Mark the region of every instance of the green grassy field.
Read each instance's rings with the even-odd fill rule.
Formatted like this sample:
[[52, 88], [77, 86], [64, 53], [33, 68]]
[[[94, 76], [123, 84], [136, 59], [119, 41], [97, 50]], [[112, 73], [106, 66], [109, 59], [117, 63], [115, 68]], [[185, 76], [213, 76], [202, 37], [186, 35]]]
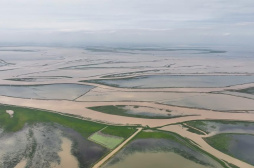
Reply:
[[[80, 133], [86, 138], [87, 138], [92, 134], [100, 130], [106, 126], [108, 125], [104, 124], [103, 124], [85, 120], [80, 119], [69, 116], [65, 116], [60, 114], [46, 111], [43, 110], [26, 108], [21, 107], [4, 105], [0, 105], [0, 127], [4, 129], [5, 131], [9, 132], [13, 132], [21, 130], [24, 126], [26, 124], [33, 124], [39, 122], [56, 123], [73, 129]], [[109, 127], [105, 132], [105, 133], [116, 136], [123, 137], [125, 138], [130, 136], [136, 130], [132, 128], [134, 127], [118, 126], [109, 126]], [[13, 118], [10, 118], [9, 114], [6, 113], [6, 110], [13, 110], [14, 112]]]
[[211, 137], [205, 138], [205, 141], [209, 144], [215, 148], [220, 150], [221, 151], [225, 153], [228, 153], [228, 149], [230, 148], [228, 148], [230, 144], [229, 145], [230, 140], [230, 136], [229, 135], [231, 134], [219, 134], [215, 135]]
[[100, 132], [97, 132], [93, 134], [89, 137], [89, 141], [90, 140], [97, 143], [110, 149], [114, 149], [116, 147], [122, 142], [123, 142], [124, 138], [122, 137], [113, 136], [108, 134], [104, 134]]

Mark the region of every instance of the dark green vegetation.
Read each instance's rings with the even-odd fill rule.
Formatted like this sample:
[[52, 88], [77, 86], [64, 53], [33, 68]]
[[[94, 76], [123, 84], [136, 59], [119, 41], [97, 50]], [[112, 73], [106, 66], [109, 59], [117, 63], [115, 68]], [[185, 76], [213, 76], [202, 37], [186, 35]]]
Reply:
[[[202, 121], [198, 120], [196, 121], [191, 121], [185, 122], [187, 125], [197, 128], [207, 133], [208, 135], [209, 132], [204, 128], [208, 125], [205, 123], [207, 121]], [[189, 130], [188, 130], [188, 131], [192, 132]]]
[[239, 90], [232, 90], [234, 91], [244, 93], [250, 94], [254, 94], [254, 87], [250, 87], [252, 88], [248, 88]]
[[231, 163], [229, 163], [225, 161], [231, 168], [241, 168]]
[[248, 163], [254, 165], [254, 135], [244, 134], [237, 134], [231, 133], [229, 134], [218, 134], [211, 137], [205, 138], [205, 141], [212, 146], [222, 152], [232, 156]]
[[187, 125], [182, 124], [182, 126], [188, 128], [187, 131], [198, 134], [199, 135], [206, 135], [202, 132], [197, 130], [198, 129], [192, 129], [194, 128], [190, 127]]
[[[2, 105], [0, 105], [0, 126], [4, 128], [5, 131], [9, 132], [13, 132], [18, 131], [22, 129], [26, 123], [31, 124], [39, 122], [51, 122], [60, 124], [67, 127], [72, 128], [76, 130], [81, 133], [84, 137], [87, 137], [94, 132], [95, 132], [103, 128], [105, 125], [83, 120], [78, 119], [61, 115], [59, 114], [48, 112], [42, 110], [36, 109], [30, 109], [21, 107]], [[5, 111], [10, 109], [14, 111], [14, 115], [11, 119], [9, 115]]]
[[212, 146], [217, 149], [218, 149], [224, 153], [228, 153], [228, 150], [230, 145], [230, 141], [231, 139], [230, 134], [217, 134], [217, 135], [207, 138], [205, 138], [205, 141]]
[[125, 107], [121, 105], [114, 106], [112, 105], [107, 105], [109, 106], [101, 106], [89, 107], [87, 108], [92, 110], [101, 112], [115, 115], [119, 115], [128, 116], [128, 114], [126, 114], [126, 110], [120, 107]]
[[164, 139], [169, 139], [179, 142], [183, 142], [179, 140], [180, 136], [174, 133], [171, 133], [163, 131], [155, 131], [157, 130], [150, 132], [143, 131], [136, 136], [135, 139], [142, 139], [140, 138], [145, 139], [149, 138]]
[[171, 116], [169, 110], [164, 110], [169, 114], [163, 115], [156, 114], [156, 112], [152, 113], [146, 112], [139, 112], [136, 110], [134, 110], [139, 108], [139, 107], [143, 108], [140, 106], [133, 106], [134, 109], [128, 109], [124, 108], [127, 106], [123, 105], [119, 105], [113, 106], [114, 105], [110, 105], [106, 106], [101, 106], [87, 107], [92, 110], [97, 111], [104, 113], [115, 115], [125, 116], [129, 117], [142, 118], [159, 119], [164, 119], [168, 118], [181, 117], [179, 116]]

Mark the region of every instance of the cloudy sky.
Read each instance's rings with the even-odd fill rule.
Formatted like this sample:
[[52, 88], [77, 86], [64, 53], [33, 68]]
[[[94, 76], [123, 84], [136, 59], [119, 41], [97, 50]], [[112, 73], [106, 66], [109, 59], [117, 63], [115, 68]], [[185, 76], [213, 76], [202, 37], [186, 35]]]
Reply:
[[194, 45], [204, 44], [205, 45], [252, 45], [254, 37], [254, 0], [67, 0], [0, 0], [0, 43], [36, 43], [83, 44], [89, 45], [98, 44], [159, 44]]

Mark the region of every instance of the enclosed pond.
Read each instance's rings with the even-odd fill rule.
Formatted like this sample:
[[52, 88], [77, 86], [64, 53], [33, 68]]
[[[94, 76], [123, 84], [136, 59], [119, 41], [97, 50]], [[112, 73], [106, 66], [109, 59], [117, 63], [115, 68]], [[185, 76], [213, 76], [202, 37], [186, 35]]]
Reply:
[[95, 87], [89, 85], [69, 84], [49, 84], [47, 85], [0, 85], [0, 95], [8, 96], [13, 97], [25, 98], [42, 99], [61, 99], [72, 100], [80, 96], [85, 94]]

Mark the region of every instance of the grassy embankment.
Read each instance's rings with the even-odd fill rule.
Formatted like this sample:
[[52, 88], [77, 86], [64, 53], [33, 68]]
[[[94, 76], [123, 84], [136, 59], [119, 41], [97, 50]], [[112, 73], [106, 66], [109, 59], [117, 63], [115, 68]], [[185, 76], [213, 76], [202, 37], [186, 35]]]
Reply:
[[[24, 126], [26, 124], [32, 124], [40, 122], [41, 123], [45, 122], [48, 123], [57, 123], [66, 127], [72, 128], [73, 129], [80, 133], [83, 137], [87, 138], [92, 134], [98, 131], [107, 126], [106, 124], [103, 124], [85, 120], [80, 119], [69, 116], [67, 116], [56, 113], [46, 111], [37, 109], [33, 109], [21, 107], [5, 105], [0, 105], [0, 127], [4, 129], [7, 132], [15, 132], [21, 130]], [[134, 127], [120, 126], [108, 126], [107, 128], [103, 130], [103, 133], [121, 137], [125, 138], [130, 136], [131, 134], [135, 132], [135, 131]], [[13, 118], [10, 118], [9, 114], [6, 113], [6, 110], [13, 110], [14, 112]]]

